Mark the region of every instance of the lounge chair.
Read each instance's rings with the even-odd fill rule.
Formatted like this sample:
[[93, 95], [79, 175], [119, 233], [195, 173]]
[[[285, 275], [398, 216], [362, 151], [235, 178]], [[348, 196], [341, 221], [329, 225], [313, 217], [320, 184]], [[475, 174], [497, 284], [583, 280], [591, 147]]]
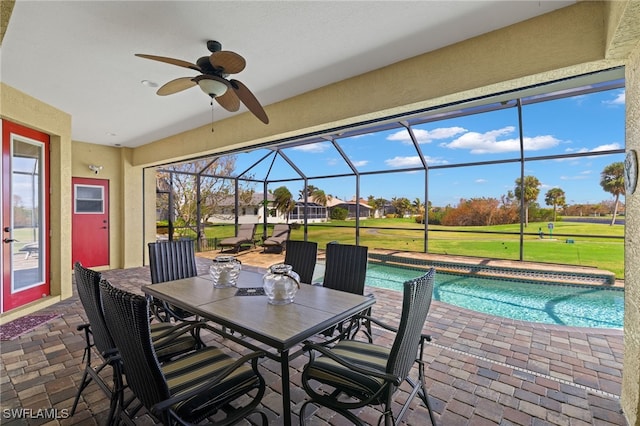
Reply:
[[289, 238], [290, 234], [290, 226], [287, 224], [276, 224], [273, 230], [272, 235], [264, 240], [263, 245], [263, 251], [266, 251], [268, 249], [277, 249], [281, 252], [286, 249], [286, 243]]
[[254, 236], [256, 228], [256, 224], [240, 224], [238, 227], [237, 232], [235, 237], [226, 238], [220, 241], [219, 244], [221, 251], [225, 248], [232, 247], [235, 252], [239, 252], [241, 246], [244, 245], [250, 244], [255, 246]]

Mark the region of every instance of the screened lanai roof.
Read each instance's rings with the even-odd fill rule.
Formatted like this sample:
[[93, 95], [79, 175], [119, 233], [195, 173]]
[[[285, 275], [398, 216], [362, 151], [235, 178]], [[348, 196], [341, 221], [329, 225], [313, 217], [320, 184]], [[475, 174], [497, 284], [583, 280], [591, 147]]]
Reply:
[[[236, 154], [236, 166], [233, 172], [225, 177], [256, 183], [265, 182], [274, 183], [380, 174], [416, 172], [431, 169], [520, 161], [518, 156], [514, 157], [513, 152], [495, 156], [490, 161], [472, 162], [461, 160], [457, 162], [445, 161], [430, 154], [423, 144], [425, 138], [438, 139], [439, 135], [429, 134], [427, 129], [435, 123], [483, 113], [500, 114], [500, 111], [514, 110], [526, 105], [624, 87], [624, 69], [620, 67], [524, 88], [481, 96], [463, 101], [439, 105], [400, 116], [391, 116], [346, 127], [339, 127], [320, 132], [274, 141], [243, 150], [223, 152], [203, 158], [197, 158], [200, 169], [193, 172], [205, 176], [213, 176], [206, 165], [212, 165], [217, 159], [230, 154]], [[330, 172], [316, 163], [302, 160], [310, 154], [323, 152], [324, 160], [332, 163]], [[365, 160], [363, 153], [372, 150], [385, 154], [389, 161], [376, 163]], [[535, 153], [528, 154], [522, 153], [523, 157], [530, 155], [530, 159], [551, 158], [558, 156], [567, 156], [566, 152], [559, 152], [543, 157], [534, 157]], [[161, 170], [184, 170], [180, 166], [190, 161], [162, 166]], [[614, 149], [610, 153], [619, 153], [624, 150]], [[577, 157], [589, 153], [572, 153]], [[373, 133], [379, 137], [369, 138]], [[397, 140], [404, 143], [389, 143]]]

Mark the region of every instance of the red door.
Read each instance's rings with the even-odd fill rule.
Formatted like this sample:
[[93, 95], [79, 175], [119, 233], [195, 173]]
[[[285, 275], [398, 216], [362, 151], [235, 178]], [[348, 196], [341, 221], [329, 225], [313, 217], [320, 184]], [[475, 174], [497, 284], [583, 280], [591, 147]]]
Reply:
[[2, 238], [1, 251], [2, 300], [0, 311], [4, 312], [26, 304], [50, 294], [49, 269], [50, 265], [49, 234], [49, 136], [38, 131], [4, 120], [0, 123], [2, 127], [2, 160], [0, 178], [2, 189], [1, 207], [2, 212], [1, 219]]
[[72, 264], [79, 260], [84, 267], [91, 267], [109, 265], [109, 205], [108, 201], [109, 187], [109, 180], [86, 178], [73, 178], [72, 246]]

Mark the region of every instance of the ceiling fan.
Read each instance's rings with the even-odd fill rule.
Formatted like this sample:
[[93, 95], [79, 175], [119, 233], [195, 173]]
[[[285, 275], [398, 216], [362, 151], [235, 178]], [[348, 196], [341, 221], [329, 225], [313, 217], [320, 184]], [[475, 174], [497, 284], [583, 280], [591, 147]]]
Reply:
[[144, 54], [135, 54], [135, 56], [167, 63], [191, 69], [202, 73], [195, 77], [181, 77], [168, 82], [158, 89], [157, 94], [163, 96], [176, 93], [197, 85], [208, 95], [219, 103], [225, 109], [233, 112], [238, 110], [241, 102], [263, 123], [268, 124], [269, 120], [262, 106], [249, 89], [240, 81], [233, 79], [227, 79], [228, 75], [239, 73], [245, 68], [246, 62], [244, 58], [235, 52], [222, 50], [222, 45], [218, 41], [208, 40], [207, 47], [211, 54], [207, 56], [200, 57], [195, 63], [167, 57]]

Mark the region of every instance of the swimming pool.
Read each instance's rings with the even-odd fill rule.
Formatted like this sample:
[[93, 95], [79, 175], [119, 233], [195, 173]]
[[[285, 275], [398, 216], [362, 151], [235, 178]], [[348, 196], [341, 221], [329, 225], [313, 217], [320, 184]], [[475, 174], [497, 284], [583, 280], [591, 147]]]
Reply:
[[[602, 288], [591, 286], [543, 284], [529, 281], [497, 279], [437, 272], [433, 299], [475, 311], [514, 319], [545, 323], [584, 327], [623, 328], [624, 306], [624, 290], [615, 288]], [[403, 281], [417, 277], [424, 272], [416, 269], [390, 266], [369, 262], [367, 274], [367, 285], [401, 291]]]

